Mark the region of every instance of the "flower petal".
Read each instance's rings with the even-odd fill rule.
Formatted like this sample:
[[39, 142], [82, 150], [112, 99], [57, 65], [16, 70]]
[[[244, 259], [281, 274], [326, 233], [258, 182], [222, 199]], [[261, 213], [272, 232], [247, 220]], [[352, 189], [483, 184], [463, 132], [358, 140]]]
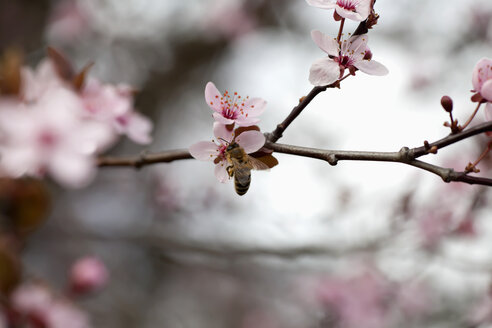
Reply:
[[307, 3], [311, 6], [323, 9], [332, 9], [336, 7], [336, 4], [333, 3], [329, 0], [306, 0]]
[[227, 162], [224, 160], [215, 165], [215, 169], [214, 172], [216, 177], [219, 182], [224, 183], [229, 179], [229, 175], [226, 169], [227, 167]]
[[329, 36], [324, 34], [321, 32], [317, 30], [313, 30], [311, 33], [311, 37], [318, 47], [329, 55], [334, 56], [339, 56], [339, 46], [336, 40]]
[[475, 91], [480, 92], [482, 92], [481, 91], [482, 86], [486, 80], [492, 79], [492, 59], [486, 58], [481, 58], [474, 67], [472, 79], [473, 86]]
[[245, 150], [245, 152], [249, 154], [258, 150], [265, 144], [265, 138], [263, 134], [261, 132], [252, 130], [254, 131], [247, 131], [242, 133], [238, 136], [237, 136], [235, 141]]
[[361, 60], [353, 64], [356, 67], [363, 72], [367, 74], [379, 76], [383, 76], [388, 74], [389, 72], [387, 68], [382, 64], [376, 61], [372, 60]]
[[264, 112], [267, 103], [264, 99], [260, 98], [251, 98], [245, 102], [244, 109], [245, 109], [245, 113], [248, 114], [248, 117], [256, 117], [260, 115]]
[[318, 86], [322, 86], [330, 84], [334, 82], [339, 79], [340, 75], [340, 68], [338, 64], [333, 60], [327, 57], [316, 60], [313, 64], [310, 69], [310, 73], [309, 80], [313, 85]]
[[[231, 142], [233, 138], [233, 133], [234, 133], [233, 129], [228, 130], [227, 126], [218, 122], [214, 122], [214, 123], [213, 127], [214, 135], [218, 140], [219, 143], [222, 144]], [[225, 140], [226, 142], [223, 141]]]
[[216, 87], [213, 82], [208, 82], [205, 89], [205, 98], [207, 103], [211, 109], [217, 112], [221, 112], [222, 111], [221, 107], [221, 100], [222, 96], [221, 94]]
[[337, 14], [344, 18], [356, 21], [362, 21], [366, 19], [367, 17], [368, 16], [364, 17], [359, 13], [351, 10], [347, 10], [338, 6], [337, 5], [335, 9], [337, 13]]
[[482, 96], [484, 98], [489, 101], [492, 101], [492, 79], [490, 79], [483, 83], [480, 93]]
[[348, 41], [348, 48], [346, 52], [351, 53], [353, 53], [352, 57], [357, 57], [362, 59], [364, 57], [365, 53], [365, 52], [368, 48], [367, 44], [368, 40], [368, 36], [367, 34], [363, 34], [363, 35], [352, 36]]
[[260, 122], [260, 119], [255, 117], [240, 117], [235, 121], [238, 126], [245, 127], [253, 125], [255, 125]]
[[492, 121], [492, 103], [487, 103], [485, 109], [484, 108], [485, 113], [485, 117], [487, 121]]
[[95, 162], [92, 157], [75, 154], [69, 154], [65, 151], [60, 150], [55, 152], [50, 159], [49, 166], [49, 170], [52, 176], [60, 183], [66, 186], [74, 188], [80, 188], [90, 184], [96, 173], [96, 169]]
[[362, 20], [364, 20], [369, 16], [371, 8], [371, 0], [361, 0], [357, 6], [356, 8], [356, 12], [359, 13], [362, 18]]
[[193, 144], [189, 148], [190, 153], [195, 159], [205, 161], [210, 161], [215, 159], [219, 153], [217, 144], [213, 142], [209, 141], [204, 141]]
[[136, 143], [141, 144], [148, 144], [152, 142], [152, 138], [150, 134], [152, 130], [153, 126], [152, 121], [148, 118], [136, 112], [133, 112], [130, 117], [126, 128], [126, 132], [129, 138]]
[[234, 120], [223, 117], [221, 114], [217, 113], [213, 113], [213, 116], [216, 121], [217, 122], [226, 125], [233, 124], [234, 122]]

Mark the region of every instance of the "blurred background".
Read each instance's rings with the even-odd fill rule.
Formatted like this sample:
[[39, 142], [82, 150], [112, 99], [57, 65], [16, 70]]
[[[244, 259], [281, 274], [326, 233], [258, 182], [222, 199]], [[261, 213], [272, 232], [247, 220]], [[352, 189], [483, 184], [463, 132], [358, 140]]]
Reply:
[[[217, 183], [211, 163], [188, 160], [142, 168], [101, 168], [96, 181], [84, 190], [68, 191], [48, 183], [52, 206], [48, 219], [28, 240], [22, 252], [23, 276], [40, 278], [54, 288], [63, 288], [70, 265], [76, 258], [88, 254], [96, 255], [107, 264], [111, 279], [105, 289], [79, 303], [90, 315], [93, 327], [247, 328], [350, 327], [488, 327], [482, 316], [492, 316], [491, 293], [492, 263], [492, 194], [487, 187], [443, 183], [438, 177], [405, 165], [387, 163], [341, 162], [335, 168], [316, 160], [277, 154], [280, 164], [268, 172], [253, 172], [251, 188], [243, 198], [236, 195], [232, 183]], [[310, 63], [324, 55], [309, 37], [312, 28], [335, 36], [338, 29], [330, 11], [313, 8], [301, 0], [59, 0], [0, 0], [0, 51], [16, 45], [24, 50], [28, 63], [33, 66], [44, 56], [47, 44], [62, 50], [80, 67], [94, 60], [93, 75], [106, 82], [129, 83], [139, 90], [136, 107], [155, 122], [151, 151], [185, 148], [198, 141], [212, 139], [212, 117], [203, 95], [206, 82], [213, 81], [220, 90], [238, 91], [241, 95], [264, 98], [269, 103], [260, 123], [261, 131], [272, 131], [311, 88], [308, 79]], [[463, 123], [475, 108], [470, 99], [472, 68], [481, 57], [492, 57], [492, 5], [491, 1], [426, 0], [378, 0], [375, 9], [380, 15], [379, 23], [369, 34], [373, 58], [387, 66], [391, 74], [382, 78], [360, 74], [343, 82], [341, 90], [331, 89], [318, 96], [284, 134], [281, 143], [329, 149], [394, 151], [442, 138], [450, 132], [442, 124], [449, 118], [438, 103], [444, 93], [454, 98], [455, 116]], [[488, 139], [484, 134], [425, 157], [427, 161], [462, 171], [468, 162], [473, 162], [486, 147]], [[110, 152], [115, 155], [139, 154], [144, 149], [125, 139]], [[492, 177], [490, 156], [479, 165], [484, 176]], [[358, 24], [347, 22], [345, 32], [353, 31]], [[473, 122], [484, 121], [483, 112]]]

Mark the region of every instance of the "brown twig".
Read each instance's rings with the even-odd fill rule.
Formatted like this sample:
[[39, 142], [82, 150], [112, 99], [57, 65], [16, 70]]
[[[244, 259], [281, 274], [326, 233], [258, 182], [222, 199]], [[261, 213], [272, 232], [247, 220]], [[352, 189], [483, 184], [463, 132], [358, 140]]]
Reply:
[[327, 162], [331, 165], [337, 165], [338, 161], [342, 160], [363, 161], [393, 162], [406, 164], [412, 166], [422, 169], [437, 175], [445, 182], [452, 182], [452, 181], [483, 185], [492, 186], [492, 179], [472, 176], [469, 175], [465, 172], [457, 172], [452, 169], [438, 166], [418, 160], [412, 155], [414, 150], [404, 147], [399, 152], [383, 152], [361, 151], [347, 151], [319, 149], [280, 144], [267, 142], [266, 147], [276, 152], [319, 159]]

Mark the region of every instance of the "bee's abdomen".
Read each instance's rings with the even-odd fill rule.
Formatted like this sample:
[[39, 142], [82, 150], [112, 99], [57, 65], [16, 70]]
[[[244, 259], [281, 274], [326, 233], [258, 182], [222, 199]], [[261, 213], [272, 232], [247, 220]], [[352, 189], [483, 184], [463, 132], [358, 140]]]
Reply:
[[250, 185], [251, 179], [251, 175], [249, 174], [247, 180], [243, 182], [237, 181], [239, 180], [235, 177], [234, 181], [235, 185], [235, 189], [238, 195], [242, 196], [243, 195], [248, 191]]

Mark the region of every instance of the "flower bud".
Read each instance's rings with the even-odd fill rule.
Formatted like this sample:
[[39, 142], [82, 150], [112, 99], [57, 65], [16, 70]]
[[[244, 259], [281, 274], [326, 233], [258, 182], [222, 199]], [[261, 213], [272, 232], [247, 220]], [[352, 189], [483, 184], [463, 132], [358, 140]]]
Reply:
[[451, 113], [453, 109], [453, 103], [452, 99], [448, 96], [443, 96], [441, 99], [441, 104], [445, 111]]
[[72, 291], [77, 294], [81, 294], [94, 291], [103, 287], [107, 282], [109, 276], [106, 267], [102, 261], [95, 257], [88, 256], [80, 259], [75, 262], [71, 269], [70, 276], [70, 286]]

